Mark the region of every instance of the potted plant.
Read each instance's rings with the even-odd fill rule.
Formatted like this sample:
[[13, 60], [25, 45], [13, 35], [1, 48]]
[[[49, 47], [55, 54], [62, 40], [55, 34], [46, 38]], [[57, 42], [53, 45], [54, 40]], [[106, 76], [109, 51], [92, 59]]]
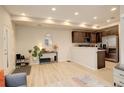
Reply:
[[56, 44], [54, 45], [53, 46], [54, 51], [57, 51], [58, 47]]
[[34, 46], [33, 49], [28, 51], [32, 56], [34, 61], [38, 61], [39, 62], [40, 57], [41, 57], [43, 52], [42, 51], [38, 46]]

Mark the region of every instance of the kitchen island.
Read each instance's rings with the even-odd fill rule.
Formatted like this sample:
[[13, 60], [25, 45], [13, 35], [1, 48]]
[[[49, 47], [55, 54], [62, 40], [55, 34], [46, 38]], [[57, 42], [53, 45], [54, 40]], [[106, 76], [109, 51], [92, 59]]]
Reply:
[[93, 70], [99, 69], [99, 64], [103, 66], [100, 66], [100, 68], [106, 67], [105, 66], [105, 60], [104, 59], [105, 55], [104, 57], [105, 51], [106, 50], [98, 50], [98, 48], [96, 47], [72, 47], [71, 50], [71, 61], [74, 62], [78, 63], [78, 64], [82, 65], [91, 69], [95, 69]]

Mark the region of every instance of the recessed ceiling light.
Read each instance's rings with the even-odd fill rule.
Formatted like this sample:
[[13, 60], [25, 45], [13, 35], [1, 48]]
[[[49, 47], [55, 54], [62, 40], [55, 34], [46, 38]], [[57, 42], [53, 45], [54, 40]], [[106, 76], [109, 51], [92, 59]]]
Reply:
[[110, 10], [113, 11], [114, 11], [118, 8], [115, 7]]
[[79, 15], [79, 13], [77, 12], [75, 12], [74, 15]]
[[70, 20], [65, 20], [63, 24], [66, 25], [71, 26]]
[[95, 29], [97, 29], [97, 26], [93, 26], [92, 28]]
[[108, 23], [111, 21], [109, 19], [105, 21]]
[[26, 16], [26, 14], [25, 13], [21, 13], [22, 16]]
[[65, 25], [71, 26], [70, 25], [72, 24], [70, 23], [65, 21], [64, 24]]
[[56, 8], [51, 8], [52, 11], [56, 11]]
[[86, 27], [86, 23], [82, 23], [78, 26], [82, 27]]
[[48, 19], [44, 21], [45, 23], [49, 24], [53, 24], [56, 23], [52, 20]]
[[93, 19], [97, 19], [97, 16], [96, 16], [94, 17], [93, 18]]
[[96, 24], [91, 27], [94, 29], [98, 29], [100, 27], [98, 26], [100, 25]]

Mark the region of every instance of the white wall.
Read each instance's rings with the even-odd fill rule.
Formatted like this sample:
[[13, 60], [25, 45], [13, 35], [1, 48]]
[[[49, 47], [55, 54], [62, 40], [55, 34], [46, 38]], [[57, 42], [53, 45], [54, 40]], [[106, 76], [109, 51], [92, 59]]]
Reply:
[[8, 56], [9, 66], [6, 72], [9, 73], [10, 72], [14, 69], [15, 65], [15, 35], [12, 24], [10, 16], [0, 5], [0, 70], [1, 68], [4, 69], [3, 54], [3, 44], [2, 40], [3, 42], [2, 36], [2, 32], [5, 27], [9, 29], [8, 34]]
[[59, 48], [58, 49], [58, 57], [59, 61], [65, 61], [70, 59], [70, 47], [72, 43], [71, 38], [71, 31], [67, 30], [68, 29], [56, 28], [51, 28], [39, 27], [23, 26], [16, 26], [16, 52], [18, 53], [25, 54], [23, 55], [27, 56], [29, 55], [28, 50], [33, 48], [36, 45], [40, 46], [41, 44], [44, 49], [45, 44], [44, 46], [44, 36], [47, 34], [51, 34], [52, 38], [53, 44], [57, 44]]
[[120, 39], [119, 37], [120, 43], [120, 63], [123, 64], [124, 64], [124, 17], [121, 17], [120, 22], [120, 28], [119, 33]]
[[123, 64], [124, 64], [124, 6], [120, 6], [120, 19], [119, 32], [119, 41], [120, 41], [119, 45], [120, 49], [119, 48], [120, 52], [119, 50], [120, 54], [120, 63]]

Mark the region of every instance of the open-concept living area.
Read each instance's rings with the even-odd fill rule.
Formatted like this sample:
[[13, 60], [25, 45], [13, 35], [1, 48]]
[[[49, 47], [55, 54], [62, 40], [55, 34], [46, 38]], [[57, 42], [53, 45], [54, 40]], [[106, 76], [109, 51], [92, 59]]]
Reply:
[[124, 85], [124, 31], [124, 6], [114, 5], [1, 5], [0, 8], [0, 87], [123, 87]]

